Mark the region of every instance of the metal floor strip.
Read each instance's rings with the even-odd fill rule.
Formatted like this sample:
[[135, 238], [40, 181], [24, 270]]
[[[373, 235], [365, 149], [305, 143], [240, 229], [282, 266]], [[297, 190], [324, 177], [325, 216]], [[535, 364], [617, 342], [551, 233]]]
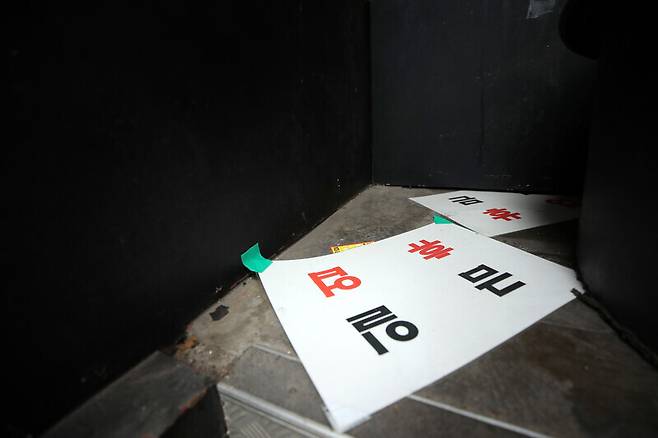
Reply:
[[411, 395], [406, 398], [441, 409], [466, 417], [504, 429], [526, 436], [534, 438], [548, 438], [548, 436], [528, 429], [498, 420], [489, 417], [464, 410], [439, 402], [416, 395]]
[[252, 409], [231, 400], [227, 397], [223, 397], [222, 402], [228, 431], [230, 438], [315, 438], [311, 434], [292, 427], [279, 421], [275, 421]]
[[336, 432], [326, 426], [292, 412], [238, 389], [220, 382], [217, 385], [218, 390], [223, 397], [230, 401], [257, 412], [267, 418], [289, 426], [294, 429], [308, 433], [312, 436], [316, 436], [324, 438], [344, 438], [350, 436]]

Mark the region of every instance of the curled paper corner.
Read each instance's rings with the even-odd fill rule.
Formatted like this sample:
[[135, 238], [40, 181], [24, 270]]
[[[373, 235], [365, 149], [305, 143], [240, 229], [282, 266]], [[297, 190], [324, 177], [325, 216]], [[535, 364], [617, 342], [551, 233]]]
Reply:
[[454, 223], [450, 220], [442, 216], [436, 215], [434, 217], [434, 223], [437, 224], [451, 224]]
[[244, 266], [250, 270], [254, 272], [261, 273], [265, 271], [272, 263], [272, 261], [262, 256], [258, 243], [256, 243], [241, 255], [241, 259]]

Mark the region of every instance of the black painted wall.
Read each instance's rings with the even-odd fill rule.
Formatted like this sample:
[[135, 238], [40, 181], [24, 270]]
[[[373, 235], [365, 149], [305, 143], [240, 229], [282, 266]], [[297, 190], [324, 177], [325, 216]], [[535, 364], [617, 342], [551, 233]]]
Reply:
[[560, 40], [558, 29], [558, 13], [564, 1], [556, 0], [553, 10], [539, 16], [542, 6], [551, 5], [548, 1], [495, 0], [442, 1], [428, 0], [377, 0], [372, 3], [373, 169], [375, 182], [397, 185], [452, 187], [543, 192], [578, 192], [581, 188], [589, 117], [589, 102], [594, 74], [594, 63], [568, 51]]
[[5, 161], [10, 215], [9, 232], [13, 246], [3, 254], [10, 273], [7, 291], [6, 351], [10, 351], [7, 419], [13, 433], [40, 431], [153, 350], [176, 340], [187, 322], [246, 272], [238, 256], [257, 240], [268, 257], [319, 222], [370, 182], [368, 5], [366, 1], [201, 2], [170, 1], [147, 3], [90, 2], [82, 9], [55, 2], [48, 6], [20, 2], [10, 19], [9, 73], [12, 138], [6, 142], [10, 151]]
[[568, 44], [578, 52], [598, 58], [597, 89], [593, 115], [579, 232], [578, 261], [582, 278], [590, 293], [602, 303], [614, 319], [654, 352], [654, 366], [658, 352], [658, 297], [655, 286], [655, 265], [658, 240], [656, 194], [658, 171], [658, 158], [656, 124], [658, 93], [655, 70], [650, 67], [657, 43], [651, 14], [639, 14], [632, 8], [621, 8], [588, 0], [572, 1], [565, 34]]

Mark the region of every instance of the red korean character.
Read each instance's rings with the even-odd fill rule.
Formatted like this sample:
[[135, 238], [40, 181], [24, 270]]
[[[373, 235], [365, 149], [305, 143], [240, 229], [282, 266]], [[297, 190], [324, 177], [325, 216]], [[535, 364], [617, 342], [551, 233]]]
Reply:
[[509, 221], [513, 219], [521, 219], [520, 213], [516, 212], [512, 213], [505, 208], [494, 208], [486, 210], [482, 214], [489, 214], [495, 220], [502, 219], [506, 221]]
[[407, 244], [413, 248], [407, 252], [413, 253], [417, 252], [424, 257], [424, 259], [428, 260], [432, 258], [440, 259], [449, 255], [453, 248], [446, 248], [439, 240], [435, 241], [429, 242], [425, 239], [420, 240], [421, 245], [414, 243]]
[[[361, 280], [354, 276], [349, 276], [341, 267], [335, 267], [327, 270], [308, 274], [315, 284], [322, 290], [326, 297], [330, 297], [334, 296], [333, 290], [336, 289], [347, 290], [355, 288], [361, 284]], [[341, 277], [334, 281], [331, 285], [327, 285], [323, 280], [328, 278], [337, 277]]]

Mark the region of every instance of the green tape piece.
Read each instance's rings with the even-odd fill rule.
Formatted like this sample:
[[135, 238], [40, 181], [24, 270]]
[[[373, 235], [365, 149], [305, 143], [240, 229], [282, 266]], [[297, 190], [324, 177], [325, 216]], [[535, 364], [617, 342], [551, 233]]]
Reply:
[[272, 264], [271, 260], [265, 258], [261, 255], [258, 243], [256, 243], [250, 248], [241, 255], [241, 259], [244, 266], [250, 270], [254, 272], [262, 273], [264, 271]]
[[434, 218], [434, 223], [437, 224], [452, 224], [453, 222], [448, 219], [438, 215], [435, 215]]

